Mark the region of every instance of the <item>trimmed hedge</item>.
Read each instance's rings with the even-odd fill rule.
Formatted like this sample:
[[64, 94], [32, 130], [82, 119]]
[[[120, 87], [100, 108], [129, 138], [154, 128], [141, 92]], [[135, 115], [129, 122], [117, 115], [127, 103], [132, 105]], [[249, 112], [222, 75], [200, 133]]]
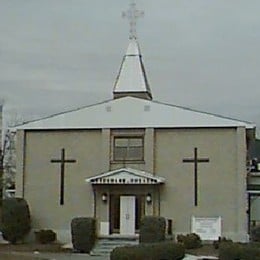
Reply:
[[194, 249], [198, 248], [202, 246], [202, 242], [200, 236], [195, 233], [190, 233], [192, 234], [182, 235], [177, 235], [177, 240], [178, 242], [183, 244], [186, 249]]
[[22, 240], [29, 232], [31, 228], [30, 212], [29, 209], [27, 202], [22, 198], [7, 198], [3, 200], [2, 207], [2, 225], [1, 229], [3, 238], [13, 244], [14, 244], [18, 241]]
[[151, 243], [165, 241], [166, 219], [165, 221], [165, 218], [157, 216], [146, 216], [141, 220], [140, 227], [140, 231], [139, 242], [142, 243]]
[[94, 218], [82, 217], [76, 217], [78, 218], [74, 218], [71, 222], [71, 233], [72, 239], [73, 249], [81, 253], [89, 253], [92, 249], [95, 243], [96, 237], [96, 221]]
[[222, 260], [241, 260], [239, 259], [248, 260], [259, 260], [260, 258], [260, 248], [259, 244], [254, 244], [248, 243], [250, 244], [230, 243], [222, 243], [220, 244], [219, 253], [219, 259]]
[[50, 230], [38, 230], [40, 231], [36, 231], [35, 234], [36, 241], [42, 244], [46, 244], [51, 243], [55, 241], [56, 241], [56, 233], [54, 231]]
[[142, 260], [146, 259], [153, 260], [179, 260], [184, 258], [185, 254], [185, 250], [183, 245], [177, 243], [169, 242], [160, 242], [158, 243], [141, 244], [134, 246], [118, 247], [113, 250], [110, 255], [110, 260]]

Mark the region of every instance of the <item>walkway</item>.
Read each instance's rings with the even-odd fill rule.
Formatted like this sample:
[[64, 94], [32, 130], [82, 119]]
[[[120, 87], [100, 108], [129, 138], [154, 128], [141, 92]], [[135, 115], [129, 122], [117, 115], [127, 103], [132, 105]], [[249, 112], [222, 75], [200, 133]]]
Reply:
[[[14, 254], [28, 256], [33, 256], [38, 258], [42, 260], [44, 259], [45, 260], [108, 260], [111, 258], [108, 256], [91, 256], [87, 254], [69, 253], [40, 253], [37, 252], [33, 253], [16, 253]], [[217, 259], [219, 258], [207, 256], [198, 256], [186, 255], [186, 257], [182, 260], [204, 260]]]

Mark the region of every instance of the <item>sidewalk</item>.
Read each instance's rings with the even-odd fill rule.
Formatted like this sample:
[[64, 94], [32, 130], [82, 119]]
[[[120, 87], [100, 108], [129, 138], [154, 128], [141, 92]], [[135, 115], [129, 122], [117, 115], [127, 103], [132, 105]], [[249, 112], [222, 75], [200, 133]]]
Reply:
[[[43, 253], [36, 252], [32, 253], [14, 253], [18, 255], [29, 256], [33, 256], [38, 258], [42, 260], [84, 260], [108, 260], [111, 258], [108, 256], [91, 256], [87, 254], [71, 253]], [[200, 260], [207, 259], [205, 260], [213, 259], [211, 260], [218, 259], [219, 258], [207, 256], [200, 256], [186, 255], [184, 259], [182, 260]]]
[[213, 259], [211, 260], [215, 260], [219, 259], [217, 257], [207, 256], [200, 256], [186, 255], [184, 259], [182, 260], [209, 260]]
[[71, 253], [56, 253], [38, 252], [37, 251], [33, 253], [27, 252], [13, 252], [12, 255], [21, 256], [25, 256], [32, 257], [36, 258], [40, 260], [83, 260], [108, 260], [111, 258], [108, 256], [91, 256], [87, 254]]

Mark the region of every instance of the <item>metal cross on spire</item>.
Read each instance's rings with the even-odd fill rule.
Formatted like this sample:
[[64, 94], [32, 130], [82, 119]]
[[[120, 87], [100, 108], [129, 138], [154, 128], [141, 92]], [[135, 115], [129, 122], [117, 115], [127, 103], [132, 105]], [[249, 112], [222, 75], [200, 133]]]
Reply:
[[137, 38], [136, 27], [137, 18], [142, 17], [144, 16], [144, 12], [136, 9], [136, 3], [133, 1], [131, 1], [130, 4], [130, 8], [126, 11], [122, 13], [122, 15], [124, 18], [128, 18], [130, 23], [130, 33], [129, 38], [131, 39], [135, 39]]

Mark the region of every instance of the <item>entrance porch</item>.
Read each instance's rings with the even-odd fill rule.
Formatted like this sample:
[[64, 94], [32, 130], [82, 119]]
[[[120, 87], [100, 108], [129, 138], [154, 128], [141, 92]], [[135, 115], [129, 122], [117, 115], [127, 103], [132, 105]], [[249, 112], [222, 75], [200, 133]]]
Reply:
[[139, 232], [141, 218], [145, 215], [160, 215], [160, 184], [164, 184], [164, 179], [153, 175], [149, 173], [129, 168], [123, 168], [101, 174], [88, 179], [86, 181], [92, 184], [94, 199], [94, 216], [98, 222], [98, 233], [100, 237], [109, 235], [125, 237], [135, 237]]

